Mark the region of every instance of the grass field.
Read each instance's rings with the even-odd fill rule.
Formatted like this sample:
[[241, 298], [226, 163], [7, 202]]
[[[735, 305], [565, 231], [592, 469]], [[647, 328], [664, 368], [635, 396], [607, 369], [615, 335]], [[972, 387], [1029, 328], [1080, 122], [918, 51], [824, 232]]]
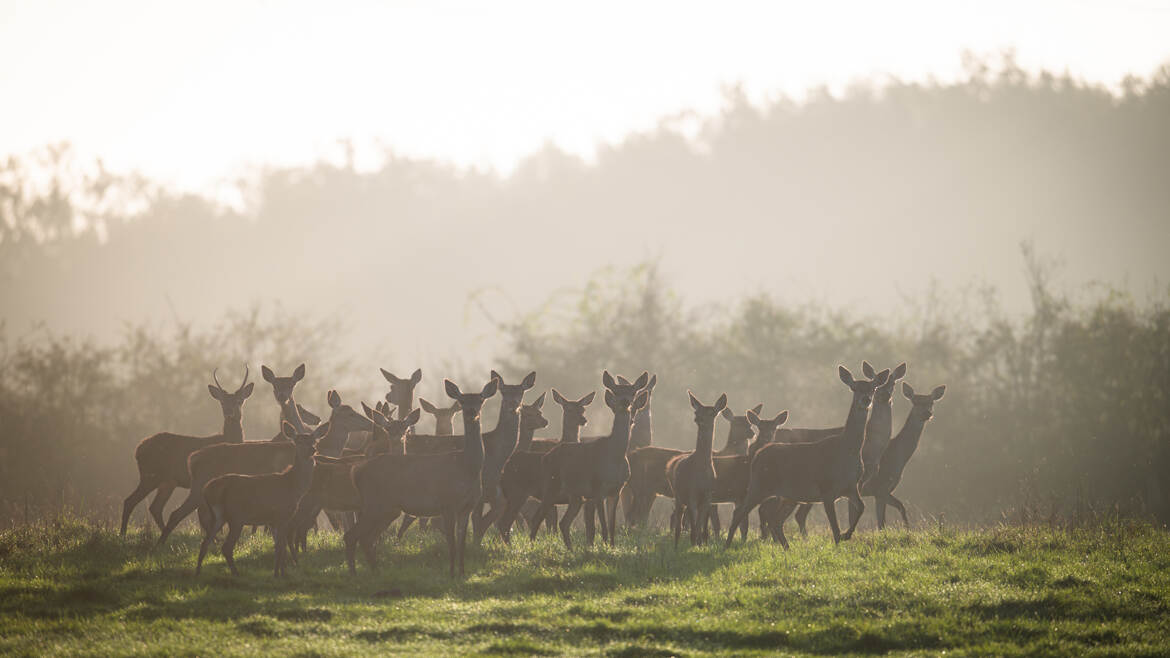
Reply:
[[236, 556], [245, 575], [233, 579], [217, 554], [198, 580], [192, 576], [199, 537], [180, 532], [166, 549], [152, 550], [153, 533], [140, 532], [123, 541], [114, 533], [82, 521], [59, 521], [0, 533], [0, 650], [1, 654], [315, 655], [475, 653], [497, 655], [603, 654], [608, 655], [797, 654], [1170, 655], [1170, 534], [1145, 525], [1116, 523], [1080, 530], [1008, 527], [974, 531], [939, 530], [867, 532], [835, 549], [824, 534], [795, 542], [789, 553], [755, 538], [726, 551], [720, 546], [675, 551], [662, 533], [622, 535], [617, 548], [567, 551], [551, 535], [507, 548], [492, 535], [480, 549], [469, 550], [468, 578], [460, 583], [447, 578], [445, 550], [437, 535], [413, 533], [408, 541], [381, 545], [382, 573], [373, 575], [360, 564], [356, 579], [344, 571], [340, 537], [328, 533], [312, 540], [311, 553], [286, 581], [272, 579], [270, 539], [260, 535], [243, 542]]

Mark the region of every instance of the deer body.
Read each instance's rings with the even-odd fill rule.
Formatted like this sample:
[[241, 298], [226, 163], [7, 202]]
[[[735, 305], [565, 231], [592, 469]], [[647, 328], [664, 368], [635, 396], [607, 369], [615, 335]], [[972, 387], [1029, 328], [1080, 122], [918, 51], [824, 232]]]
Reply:
[[698, 430], [695, 451], [674, 458], [667, 464], [666, 471], [674, 493], [675, 505], [672, 521], [676, 549], [679, 541], [684, 513], [690, 523], [692, 546], [705, 541], [705, 533], [713, 497], [716, 475], [713, 463], [712, 445], [715, 420], [719, 413], [725, 409], [727, 401], [725, 393], [711, 406], [704, 405], [688, 391]]
[[247, 382], [247, 367], [243, 382], [235, 392], [229, 393], [220, 386], [214, 371], [213, 375], [214, 385], [208, 384], [209, 394], [220, 403], [224, 419], [222, 431], [218, 434], [200, 437], [166, 432], [156, 434], [144, 439], [135, 447], [135, 458], [139, 473], [139, 484], [124, 501], [120, 533], [124, 538], [131, 514], [137, 505], [153, 491], [157, 492], [150, 506], [150, 514], [161, 531], [166, 527], [162, 515], [165, 505], [177, 487], [190, 488], [190, 479], [187, 469], [187, 459], [193, 452], [218, 443], [242, 443], [244, 439], [242, 420], [242, 406], [253, 390], [253, 385]]
[[871, 380], [855, 380], [843, 365], [839, 369], [841, 381], [852, 389], [853, 398], [842, 434], [806, 444], [789, 444], [773, 443], [760, 448], [752, 460], [748, 491], [742, 504], [736, 507], [726, 543], [731, 544], [736, 527], [747, 522], [747, 514], [766, 499], [774, 496], [782, 498], [777, 525], [777, 539], [787, 548], [782, 528], [783, 521], [800, 502], [823, 502], [836, 543], [842, 537], [832, 504], [844, 492], [848, 492], [851, 504], [858, 509], [865, 509], [856, 488], [862, 474], [861, 445], [874, 389], [886, 381], [890, 371], [884, 371]]
[[460, 567], [460, 575], [464, 573], [464, 548], [470, 512], [483, 495], [481, 475], [485, 459], [485, 450], [480, 429], [479, 416], [483, 401], [495, 394], [498, 380], [493, 378], [479, 394], [463, 394], [453, 382], [445, 381], [447, 394], [461, 403], [465, 431], [463, 450], [440, 454], [381, 455], [354, 467], [352, 477], [361, 500], [360, 511], [357, 522], [345, 535], [347, 564], [351, 573], [356, 573], [355, 551], [360, 544], [371, 569], [376, 569], [375, 542], [379, 534], [403, 512], [419, 517], [441, 516], [450, 562], [450, 572], [453, 577], [457, 557]]

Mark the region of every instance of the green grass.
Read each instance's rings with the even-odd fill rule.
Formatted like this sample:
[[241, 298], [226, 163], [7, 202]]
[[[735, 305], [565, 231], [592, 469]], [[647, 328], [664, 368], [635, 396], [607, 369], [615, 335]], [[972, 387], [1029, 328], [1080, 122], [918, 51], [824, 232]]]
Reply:
[[617, 548], [567, 551], [550, 535], [531, 544], [521, 536], [510, 549], [490, 535], [481, 548], [470, 548], [467, 580], [447, 579], [445, 548], [436, 535], [413, 533], [402, 544], [386, 540], [379, 549], [383, 572], [374, 576], [360, 562], [356, 579], [345, 572], [340, 537], [328, 533], [313, 539], [309, 555], [287, 580], [271, 578], [271, 544], [265, 535], [245, 540], [236, 555], [244, 576], [232, 578], [217, 553], [198, 579], [192, 576], [198, 536], [179, 532], [164, 550], [150, 548], [155, 534], [141, 531], [125, 539], [84, 521], [63, 521], [0, 532], [0, 654], [313, 655], [478, 653], [488, 655], [602, 654], [615, 656], [733, 654], [1100, 655], [1170, 655], [1170, 535], [1145, 525], [1118, 523], [1082, 530], [1007, 527], [975, 531], [866, 532], [835, 549], [824, 535], [794, 542], [789, 553], [754, 538], [725, 551], [721, 546], [675, 551], [663, 533], [622, 535]]

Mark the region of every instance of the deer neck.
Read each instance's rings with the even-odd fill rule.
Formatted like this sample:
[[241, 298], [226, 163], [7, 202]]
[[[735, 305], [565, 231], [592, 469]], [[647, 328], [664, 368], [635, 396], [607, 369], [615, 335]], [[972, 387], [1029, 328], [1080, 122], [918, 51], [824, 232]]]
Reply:
[[892, 434], [892, 401], [888, 399], [883, 402], [874, 401], [864, 432], [863, 460], [868, 469], [876, 465], [889, 442]]
[[527, 427], [522, 425], [519, 430], [518, 440], [516, 446], [516, 451], [527, 451], [531, 446], [534, 436], [536, 428], [534, 427]]
[[337, 422], [331, 413], [329, 421], [329, 427], [326, 435], [319, 440], [317, 452], [323, 455], [335, 457], [340, 455], [344, 447], [348, 437], [349, 431], [343, 427], [343, 423]]
[[698, 458], [707, 462], [711, 462], [712, 458], [712, 449], [715, 419], [711, 418], [709, 422], [705, 420], [699, 423], [696, 447], [694, 454]]
[[[440, 436], [449, 436], [454, 434], [453, 429], [453, 416], [440, 416], [436, 415], [436, 424], [435, 435]], [[399, 418], [400, 421], [403, 418]]]
[[568, 417], [566, 414], [562, 421], [561, 443], [578, 443], [580, 438], [581, 426], [575, 417]]
[[287, 401], [281, 405], [281, 410], [280, 417], [282, 421], [287, 422], [299, 433], [307, 433], [308, 429], [303, 421], [296, 403], [291, 394]]
[[904, 424], [897, 436], [899, 442], [910, 447], [909, 454], [916, 448], [925, 426], [926, 420], [915, 414], [912, 407]]
[[222, 432], [222, 437], [224, 442], [235, 443], [240, 443], [244, 441], [244, 436], [242, 418], [242, 413], [239, 417], [233, 418], [225, 417]]
[[290, 475], [294, 483], [297, 490], [302, 493], [308, 490], [311, 486], [313, 470], [313, 458], [311, 454], [307, 459], [295, 458]]
[[623, 410], [614, 412], [614, 416], [613, 425], [608, 440], [613, 454], [625, 454], [630, 444], [632, 426], [630, 413], [628, 408]]
[[[630, 434], [629, 444], [638, 447], [642, 447], [652, 445], [652, 415], [648, 408], [637, 414], [634, 418]], [[647, 407], [649, 406], [649, 402], [647, 402]]]
[[726, 442], [723, 448], [715, 454], [722, 456], [742, 455], [747, 453], [747, 437], [736, 432], [734, 422], [729, 429]]
[[865, 433], [865, 429], [869, 408], [861, 408], [851, 403], [850, 410], [841, 436], [849, 449], [849, 454], [860, 459], [861, 451]]
[[465, 410], [463, 414], [464, 428], [464, 436], [463, 456], [469, 471], [479, 475], [483, 467], [484, 459], [484, 446], [481, 431], [481, 424], [477, 414]]
[[501, 403], [500, 414], [496, 426], [490, 433], [494, 439], [492, 448], [497, 448], [502, 454], [510, 454], [515, 450], [519, 437], [519, 420], [520, 414], [518, 406], [514, 411], [508, 411]]

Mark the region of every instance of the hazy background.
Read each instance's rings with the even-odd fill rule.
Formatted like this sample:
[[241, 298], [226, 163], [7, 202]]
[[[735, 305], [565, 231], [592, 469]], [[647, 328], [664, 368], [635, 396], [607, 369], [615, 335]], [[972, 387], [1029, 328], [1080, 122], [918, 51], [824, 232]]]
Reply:
[[[1170, 411], [1167, 279], [1170, 274], [1170, 4], [1153, 2], [818, 4], [812, 8], [771, 4], [313, 3], [211, 2], [187, 9], [149, 3], [0, 3], [0, 361], [5, 418], [3, 502], [74, 494], [99, 507], [132, 488], [132, 444], [153, 430], [214, 431], [220, 421], [204, 387], [210, 370], [268, 363], [283, 374], [304, 360], [311, 371], [299, 399], [320, 414], [329, 387], [372, 401], [385, 390], [378, 366], [403, 374], [424, 368], [424, 394], [435, 399], [442, 376], [483, 379], [491, 366], [584, 393], [602, 368], [660, 373], [655, 441], [687, 447], [694, 434], [683, 391], [690, 385], [705, 399], [729, 390], [735, 407], [791, 408], [795, 425], [838, 425], [845, 401], [834, 365], [909, 361], [915, 387], [951, 386], [905, 484], [922, 513], [956, 512], [979, 521], [1050, 498], [1170, 518]], [[251, 439], [275, 432], [275, 407], [264, 384], [246, 410]], [[609, 428], [598, 411], [593, 431]]]

